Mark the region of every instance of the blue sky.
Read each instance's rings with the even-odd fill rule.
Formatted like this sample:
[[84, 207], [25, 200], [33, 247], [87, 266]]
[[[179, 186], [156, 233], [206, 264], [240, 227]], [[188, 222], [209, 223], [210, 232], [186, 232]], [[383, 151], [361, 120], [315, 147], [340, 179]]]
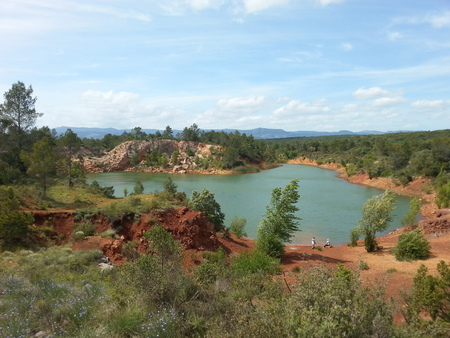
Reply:
[[181, 129], [195, 123], [202, 129], [223, 129], [281, 128], [288, 131], [305, 130], [327, 131], [396, 130], [433, 130], [450, 128], [450, 0], [150, 0], [142, 1], [106, 0], [12, 0], [0, 2], [0, 92], [4, 94], [17, 80], [33, 86], [37, 110], [44, 114], [37, 122], [38, 126], [100, 127], [162, 129], [169, 125], [174, 129]]

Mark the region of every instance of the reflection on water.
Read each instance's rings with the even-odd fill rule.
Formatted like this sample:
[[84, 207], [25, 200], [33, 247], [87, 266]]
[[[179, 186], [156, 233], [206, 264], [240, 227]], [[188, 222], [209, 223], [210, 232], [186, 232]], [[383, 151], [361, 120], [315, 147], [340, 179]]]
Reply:
[[[225, 225], [229, 225], [234, 216], [247, 218], [246, 230], [250, 238], [256, 238], [256, 230], [270, 200], [272, 191], [275, 187], [285, 187], [293, 178], [300, 178], [300, 197], [298, 205], [299, 209], [298, 216], [302, 219], [299, 224], [301, 231], [295, 234], [292, 243], [309, 244], [312, 236], [316, 237], [318, 245], [322, 245], [328, 237], [334, 245], [349, 243], [349, 233], [352, 228], [358, 225], [363, 204], [370, 198], [383, 192], [373, 188], [351, 184], [344, 180], [337, 177], [335, 172], [314, 167], [299, 165], [285, 165], [279, 168], [268, 170], [253, 174], [237, 175], [160, 174], [146, 173], [110, 173], [92, 174], [88, 175], [88, 181], [96, 180], [103, 186], [114, 186], [116, 197], [122, 197], [125, 188], [132, 193], [135, 184], [139, 179], [144, 185], [146, 193], [163, 190], [163, 183], [169, 175], [178, 186], [178, 191], [184, 191], [189, 198], [193, 190], [201, 191], [205, 188], [214, 193], [217, 200], [226, 216]], [[395, 218], [390, 229], [382, 233], [385, 234], [401, 226], [400, 220], [409, 209], [409, 199], [402, 197], [398, 197], [399, 202], [394, 212]]]

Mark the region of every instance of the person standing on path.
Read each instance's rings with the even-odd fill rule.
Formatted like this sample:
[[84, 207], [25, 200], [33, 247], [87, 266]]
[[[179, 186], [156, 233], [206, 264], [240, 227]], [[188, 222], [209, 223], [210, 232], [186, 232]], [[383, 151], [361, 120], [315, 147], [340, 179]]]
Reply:
[[316, 241], [315, 242], [315, 237], [312, 237], [311, 243], [312, 245], [312, 249], [315, 249]]

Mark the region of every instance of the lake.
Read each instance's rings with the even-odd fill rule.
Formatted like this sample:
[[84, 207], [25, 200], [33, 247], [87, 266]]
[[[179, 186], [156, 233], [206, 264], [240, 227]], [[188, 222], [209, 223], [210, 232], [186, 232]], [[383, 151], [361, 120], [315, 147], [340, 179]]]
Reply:
[[[336, 172], [311, 166], [291, 164], [253, 174], [233, 175], [168, 174], [119, 172], [92, 174], [88, 174], [88, 182], [95, 180], [102, 186], [115, 186], [115, 197], [123, 197], [125, 188], [132, 193], [135, 184], [138, 180], [142, 182], [145, 189], [144, 193], [150, 193], [163, 190], [163, 183], [169, 175], [177, 186], [179, 191], [184, 191], [190, 198], [193, 190], [201, 191], [205, 188], [214, 193], [217, 200], [226, 216], [225, 225], [229, 226], [232, 219], [237, 216], [246, 218], [247, 222], [245, 230], [250, 238], [256, 238], [256, 230], [262, 217], [265, 215], [266, 207], [270, 202], [272, 190], [277, 187], [284, 188], [293, 178], [298, 178], [300, 198], [298, 204], [299, 209], [298, 216], [302, 218], [299, 223], [300, 232], [296, 233], [291, 242], [297, 244], [309, 244], [312, 236], [316, 237], [317, 244], [322, 246], [326, 238], [330, 238], [332, 244], [338, 245], [348, 243], [350, 230], [358, 225], [363, 205], [368, 199], [383, 192], [373, 188], [352, 184], [336, 176]], [[398, 195], [398, 201], [394, 214], [394, 219], [390, 228], [379, 235], [383, 235], [401, 226], [401, 218], [408, 212], [410, 199]]]

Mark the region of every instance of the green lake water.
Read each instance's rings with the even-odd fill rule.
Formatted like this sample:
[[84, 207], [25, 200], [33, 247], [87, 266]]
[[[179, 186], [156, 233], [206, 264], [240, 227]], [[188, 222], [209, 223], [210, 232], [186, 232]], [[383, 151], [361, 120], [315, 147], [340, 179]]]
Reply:
[[[169, 175], [177, 186], [179, 191], [184, 191], [189, 198], [194, 190], [201, 191], [205, 188], [214, 193], [217, 200], [226, 216], [225, 225], [229, 225], [232, 219], [236, 216], [247, 218], [246, 232], [250, 238], [256, 238], [256, 230], [270, 200], [272, 191], [275, 187], [284, 188], [293, 178], [298, 178], [300, 185], [299, 191], [300, 197], [298, 204], [299, 209], [298, 216], [302, 218], [299, 223], [300, 230], [292, 239], [292, 243], [299, 244], [309, 244], [312, 236], [315, 236], [318, 244], [322, 246], [326, 238], [330, 238], [332, 244], [338, 245], [348, 243], [350, 230], [357, 225], [360, 218], [363, 205], [369, 198], [382, 193], [381, 190], [349, 183], [345, 180], [337, 177], [335, 172], [305, 165], [285, 165], [281, 167], [263, 171], [259, 173], [239, 175], [159, 174], [151, 173], [104, 173], [88, 175], [88, 182], [95, 180], [102, 186], [115, 186], [115, 197], [123, 197], [124, 187], [131, 193], [135, 184], [139, 179], [144, 185], [145, 189], [144, 193], [150, 193], [163, 190], [163, 183]], [[399, 196], [397, 205], [394, 211], [395, 216], [391, 227], [378, 235], [383, 235], [401, 226], [401, 219], [407, 212], [409, 208], [409, 199]]]

